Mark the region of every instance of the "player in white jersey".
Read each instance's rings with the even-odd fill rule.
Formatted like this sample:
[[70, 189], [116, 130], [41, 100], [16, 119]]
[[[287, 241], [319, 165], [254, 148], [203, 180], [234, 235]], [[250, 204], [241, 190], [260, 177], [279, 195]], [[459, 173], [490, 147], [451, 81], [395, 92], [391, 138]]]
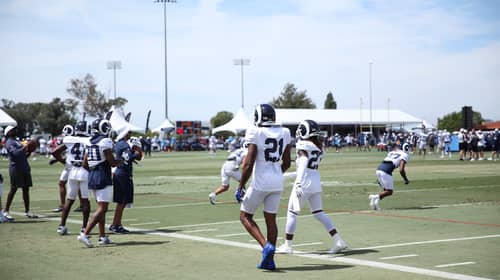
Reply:
[[394, 185], [394, 181], [392, 175], [393, 169], [399, 168], [400, 175], [404, 180], [405, 185], [410, 183], [406, 175], [405, 167], [409, 160], [409, 146], [406, 142], [401, 149], [396, 145], [393, 150], [387, 154], [383, 161], [378, 167], [376, 171], [376, 175], [378, 180], [379, 185], [384, 189], [377, 194], [369, 195], [370, 207], [374, 210], [380, 210], [379, 203], [382, 199], [393, 194]]
[[[71, 164], [69, 164], [64, 160], [59, 160], [55, 159], [50, 161], [49, 164], [54, 164], [55, 162], [59, 162], [63, 164], [65, 168], [61, 172], [59, 179], [58, 185], [59, 189], [59, 195], [60, 203], [58, 207], [53, 209], [53, 212], [62, 212], [65, 204], [66, 196], [66, 184], [68, 180], [69, 171], [71, 168]], [[74, 129], [72, 125], [67, 124], [63, 127], [62, 132], [63, 137], [70, 136], [74, 135]], [[60, 143], [52, 152], [52, 154], [55, 158], [54, 154], [57, 150], [66, 146]]]
[[[274, 261], [274, 255], [278, 231], [276, 223], [276, 216], [279, 206], [284, 183], [284, 178], [283, 174], [290, 166], [291, 135], [288, 129], [275, 124], [276, 116], [274, 108], [268, 104], [262, 104], [255, 107], [254, 118], [255, 127], [248, 128], [245, 136], [245, 140], [248, 144], [248, 151], [242, 166], [242, 174], [237, 193], [241, 194], [250, 176], [252, 176], [252, 180], [249, 188], [242, 200], [240, 210], [240, 219], [243, 225], [249, 233], [262, 247], [262, 259], [257, 268], [272, 270], [276, 269]], [[265, 221], [267, 228], [267, 240], [262, 233], [259, 227], [253, 218], [255, 211], [263, 203], [263, 212]]]
[[[239, 182], [241, 178], [240, 166], [247, 152], [247, 146], [245, 143], [242, 148], [237, 149], [230, 154], [225, 161], [221, 169], [221, 179], [222, 183], [215, 191], [209, 194], [209, 200], [211, 204], [216, 204], [216, 196], [228, 190], [230, 186], [230, 178], [232, 178]], [[237, 196], [238, 202], [242, 202], [238, 198]]]
[[92, 135], [90, 139], [90, 145], [86, 147], [85, 154], [83, 160], [83, 166], [89, 171], [88, 188], [93, 194], [97, 202], [97, 208], [82, 233], [78, 236], [78, 240], [83, 243], [88, 247], [94, 247], [89, 239], [89, 235], [93, 228], [98, 224], [99, 232], [99, 245], [112, 244], [111, 240], [105, 235], [105, 217], [109, 203], [112, 199], [112, 175], [111, 168], [123, 162], [115, 159], [112, 152], [113, 148], [113, 142], [109, 137], [112, 128], [110, 121], [103, 119], [97, 119], [93, 121], [91, 128]]
[[[63, 144], [57, 147], [53, 153], [53, 155], [57, 160], [70, 166], [68, 174], [68, 186], [67, 197], [61, 216], [61, 221], [57, 231], [59, 234], [64, 235], [68, 234], [68, 230], [66, 226], [66, 222], [71, 208], [77, 196], [80, 192], [80, 204], [82, 208], [83, 219], [82, 224], [82, 230], [86, 227], [88, 221], [90, 210], [88, 183], [88, 171], [83, 166], [83, 158], [85, 147], [90, 144], [87, 129], [87, 125], [86, 121], [79, 121], [75, 127], [75, 136], [70, 135], [63, 137]], [[62, 159], [62, 153], [66, 151], [66, 159]]]
[[322, 188], [319, 170], [318, 170], [321, 160], [323, 152], [322, 147], [322, 141], [319, 136], [320, 129], [317, 123], [312, 120], [304, 120], [299, 125], [296, 131], [296, 135], [299, 140], [296, 145], [297, 154], [296, 163], [296, 177], [293, 190], [290, 195], [288, 207], [287, 219], [285, 229], [285, 243], [278, 248], [275, 253], [293, 253], [292, 242], [296, 228], [297, 222], [297, 217], [306, 201], [308, 202], [311, 213], [325, 228], [333, 238], [333, 247], [327, 252], [336, 254], [347, 247], [346, 243], [340, 238], [340, 234], [337, 231], [335, 226], [329, 217], [323, 212], [322, 201]]

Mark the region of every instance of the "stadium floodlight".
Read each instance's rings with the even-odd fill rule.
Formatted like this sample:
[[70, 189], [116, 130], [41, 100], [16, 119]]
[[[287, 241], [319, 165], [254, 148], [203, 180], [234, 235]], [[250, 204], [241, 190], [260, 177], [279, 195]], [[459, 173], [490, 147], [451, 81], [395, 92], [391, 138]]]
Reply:
[[249, 59], [245, 59], [241, 58], [239, 59], [235, 59], [233, 60], [233, 64], [236, 65], [241, 66], [241, 99], [242, 97], [241, 105], [243, 109], [244, 107], [244, 72], [243, 70], [244, 66], [248, 66], [250, 64], [250, 60]]
[[121, 69], [121, 61], [116, 60], [112, 60], [107, 62], [107, 69], [113, 69], [114, 79], [114, 99], [116, 99], [116, 71], [117, 69]]
[[167, 18], [166, 9], [167, 3], [175, 3], [178, 1], [174, 0], [156, 0], [153, 2], [158, 3], [163, 3], [164, 5], [164, 69], [165, 69], [164, 73], [165, 77], [164, 76], [165, 84], [165, 118], [168, 119], [168, 84], [167, 79], [168, 81], [167, 74]]

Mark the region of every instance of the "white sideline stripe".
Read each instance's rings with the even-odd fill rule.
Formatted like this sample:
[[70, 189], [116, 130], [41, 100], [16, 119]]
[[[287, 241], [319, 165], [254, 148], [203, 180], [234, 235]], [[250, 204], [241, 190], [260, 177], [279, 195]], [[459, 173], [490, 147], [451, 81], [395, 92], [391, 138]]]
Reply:
[[216, 235], [216, 237], [230, 237], [237, 236], [246, 235], [249, 233], [245, 232], [243, 233], [238, 233], [228, 234]]
[[434, 243], [451, 242], [458, 241], [473, 240], [477, 239], [494, 238], [500, 237], [500, 234], [496, 235], [478, 236], [472, 237], [456, 238], [448, 239], [434, 240], [415, 242], [404, 243], [375, 246], [362, 248], [356, 248], [351, 250], [366, 250], [384, 248], [398, 247], [405, 246], [415, 245], [430, 244]]
[[130, 226], [134, 226], [149, 225], [156, 224], [160, 224], [160, 222], [158, 221], [154, 221], [156, 222], [150, 222], [140, 223], [130, 224]]
[[150, 209], [161, 208], [180, 207], [190, 206], [201, 205], [207, 205], [210, 203], [206, 202], [196, 202], [198, 203], [193, 203], [175, 204], [165, 205], [147, 206], [135, 206], [132, 208], [130, 209]]
[[467, 186], [451, 188], [437, 188], [417, 189], [408, 189], [398, 190], [398, 193], [411, 192], [419, 192], [426, 191], [424, 192], [434, 191], [438, 191], [455, 190], [468, 189], [487, 188], [498, 187], [498, 185], [481, 185], [479, 186]]
[[[331, 255], [308, 254], [304, 254], [296, 250], [294, 256], [327, 261], [338, 262], [354, 265], [359, 265], [398, 271], [443, 278], [459, 280], [494, 280], [492, 279], [479, 277], [462, 274], [452, 273], [426, 269], [412, 267], [365, 260], [343, 257], [335, 257]], [[149, 233], [147, 229], [129, 228], [134, 231], [144, 231], [145, 234], [162, 236], [187, 240], [197, 241], [221, 245], [252, 249], [261, 251], [263, 249], [258, 245], [238, 242], [225, 240], [194, 236], [184, 234], [159, 232], [155, 231]], [[70, 223], [80, 224], [81, 220], [68, 219], [67, 222]], [[47, 218], [48, 220], [59, 221], [61, 218]], [[17, 215], [21, 213], [13, 213]]]
[[311, 245], [320, 245], [324, 243], [322, 242], [314, 242], [310, 243], [306, 243], [298, 244], [293, 244], [293, 247], [310, 246]]
[[385, 260], [395, 259], [402, 258], [415, 257], [419, 255], [416, 254], [410, 254], [406, 255], [394, 256], [386, 257], [382, 257], [378, 259]]
[[122, 221], [137, 221], [137, 219], [129, 218], [131, 219], [122, 219]]
[[204, 232], [215, 231], [218, 229], [200, 229], [198, 230], [193, 230], [187, 231], [183, 231], [183, 233], [191, 233]]
[[438, 268], [441, 268], [457, 266], [473, 264], [476, 264], [476, 262], [463, 262], [461, 263], [455, 263], [447, 264], [437, 265], [434, 267]]

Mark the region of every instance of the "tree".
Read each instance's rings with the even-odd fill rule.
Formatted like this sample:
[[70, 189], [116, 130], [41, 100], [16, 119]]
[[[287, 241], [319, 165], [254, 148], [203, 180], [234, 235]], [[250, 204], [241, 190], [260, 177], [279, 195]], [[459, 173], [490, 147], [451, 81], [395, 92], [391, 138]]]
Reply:
[[306, 94], [306, 90], [302, 91], [298, 91], [296, 87], [290, 83], [286, 83], [281, 94], [278, 98], [274, 98], [270, 103], [273, 107], [278, 108], [300, 108], [313, 109], [317, 107], [312, 101]]
[[211, 126], [214, 128], [220, 126], [229, 122], [234, 117], [233, 113], [226, 111], [221, 111], [216, 114], [216, 116], [212, 117], [210, 120]]
[[324, 109], [337, 109], [337, 103], [334, 98], [332, 92], [330, 91], [327, 95], [324, 104]]
[[55, 98], [49, 103], [43, 103], [39, 102], [33, 103], [16, 103], [10, 100], [2, 99], [3, 104], [2, 109], [14, 118], [18, 124], [18, 136], [28, 136], [32, 134], [43, 133], [48, 133], [52, 135], [58, 135], [61, 133], [61, 129], [67, 124], [75, 124], [76, 121], [74, 117], [75, 111], [76, 113], [77, 102], [71, 99], [62, 100], [59, 98]]
[[97, 85], [93, 76], [88, 74], [82, 79], [74, 79], [70, 80], [70, 87], [66, 89], [70, 95], [75, 97], [80, 100], [83, 104], [83, 110], [90, 116], [95, 117], [100, 115], [102, 116], [106, 114], [113, 105], [118, 108], [122, 107], [128, 102], [127, 99], [119, 97], [115, 99], [106, 99], [105, 95], [101, 92], [97, 90]]
[[[460, 111], [458, 112], [453, 112], [446, 115], [441, 118], [438, 118], [438, 128], [442, 130], [443, 129], [445, 129], [449, 131], [456, 131], [463, 127], [462, 118], [462, 112]], [[481, 113], [473, 111], [473, 118], [472, 123], [473, 127], [477, 125], [482, 123], [484, 120], [482, 117]]]

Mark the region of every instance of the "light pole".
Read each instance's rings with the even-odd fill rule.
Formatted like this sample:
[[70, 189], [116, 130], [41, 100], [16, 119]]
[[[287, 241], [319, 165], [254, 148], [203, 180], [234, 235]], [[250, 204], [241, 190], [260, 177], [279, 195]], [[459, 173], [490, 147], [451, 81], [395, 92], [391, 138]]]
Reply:
[[251, 60], [247, 59], [239, 58], [241, 59], [234, 59], [233, 62], [234, 65], [240, 65], [241, 67], [241, 99], [242, 97], [241, 105], [243, 109], [244, 107], [244, 78], [243, 69], [245, 65], [249, 65]]
[[107, 62], [107, 69], [113, 69], [114, 77], [114, 99], [116, 99], [116, 71], [117, 69], [121, 69], [121, 61], [116, 60], [112, 60]]
[[165, 72], [164, 70], [165, 78], [164, 76], [165, 82], [165, 118], [168, 119], [168, 94], [167, 73], [167, 22], [166, 9], [167, 3], [176, 3], [176, 0], [155, 0], [155, 3], [163, 3], [164, 5], [164, 66]]
[[373, 63], [371, 60], [369, 63], [369, 99], [370, 117], [370, 134], [373, 135], [373, 123], [372, 104], [372, 67]]

